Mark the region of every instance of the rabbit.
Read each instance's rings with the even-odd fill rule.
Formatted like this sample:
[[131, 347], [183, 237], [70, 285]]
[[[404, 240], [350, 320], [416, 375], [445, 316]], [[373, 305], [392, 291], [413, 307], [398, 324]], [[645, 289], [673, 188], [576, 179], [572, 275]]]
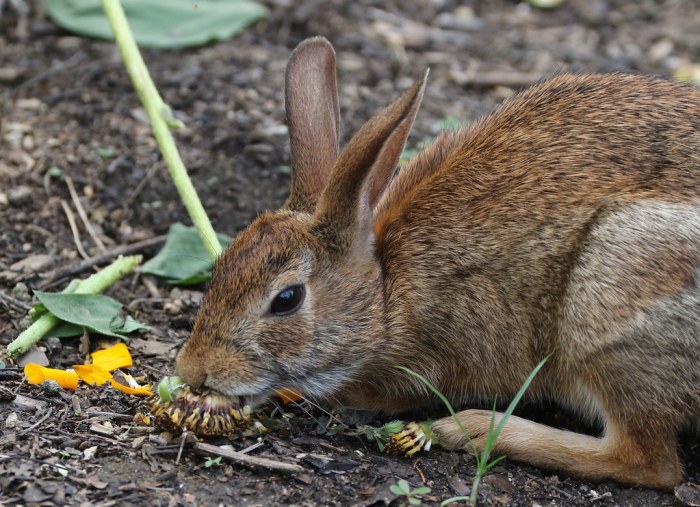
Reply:
[[[514, 96], [469, 127], [444, 133], [399, 171], [395, 170], [425, 90], [427, 72], [390, 105], [378, 112], [339, 150], [340, 125], [334, 49], [324, 37], [304, 40], [291, 54], [286, 70], [285, 98], [292, 164], [291, 193], [280, 210], [262, 214], [242, 231], [214, 264], [211, 280], [189, 337], [177, 357], [177, 374], [194, 388], [207, 388], [254, 405], [264, 402], [278, 387], [296, 387], [311, 398], [364, 410], [395, 413], [436, 403], [425, 385], [395, 368], [401, 364], [423, 375], [457, 406], [512, 399], [530, 372], [545, 356], [551, 356], [526, 392], [526, 400], [554, 402], [603, 427], [599, 437], [558, 429], [515, 416], [508, 419], [493, 452], [519, 461], [591, 480], [611, 479], [630, 485], [670, 490], [682, 479], [683, 471], [677, 452], [679, 431], [698, 422], [700, 407], [700, 90], [657, 78], [621, 74], [555, 75]], [[457, 415], [479, 451], [483, 447], [492, 412], [467, 408]], [[447, 416], [431, 426], [443, 447], [467, 448], [467, 440], [453, 419]]]

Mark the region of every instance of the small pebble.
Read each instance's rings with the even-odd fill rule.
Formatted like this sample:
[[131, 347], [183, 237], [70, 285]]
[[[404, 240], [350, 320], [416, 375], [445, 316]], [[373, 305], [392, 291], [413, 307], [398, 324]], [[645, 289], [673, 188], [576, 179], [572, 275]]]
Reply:
[[24, 185], [20, 185], [10, 189], [7, 193], [7, 197], [11, 205], [16, 206], [20, 206], [30, 201], [32, 197], [32, 188], [28, 186]]
[[16, 427], [18, 420], [18, 416], [16, 412], [11, 412], [7, 417], [5, 421], [5, 428], [8, 429], [12, 429]]
[[31, 296], [28, 288], [26, 284], [22, 282], [18, 282], [13, 288], [12, 291], [12, 297], [20, 301], [26, 302], [30, 300]]
[[42, 388], [47, 395], [54, 395], [60, 393], [63, 389], [57, 381], [53, 380], [45, 380], [42, 384]]
[[62, 343], [60, 339], [57, 337], [53, 336], [45, 338], [45, 343], [50, 352], [55, 352], [60, 351], [62, 347]]
[[168, 302], [163, 305], [163, 309], [168, 313], [172, 315], [176, 315], [181, 313], [182, 309], [182, 304], [181, 300], [177, 300], [172, 302]]

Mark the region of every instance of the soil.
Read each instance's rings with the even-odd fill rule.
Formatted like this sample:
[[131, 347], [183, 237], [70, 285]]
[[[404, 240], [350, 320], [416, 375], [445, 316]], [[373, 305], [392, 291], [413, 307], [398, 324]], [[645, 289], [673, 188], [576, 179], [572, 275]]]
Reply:
[[[52, 25], [38, 4], [0, 1], [0, 343], [8, 367], [0, 371], [0, 502], [4, 505], [399, 505], [405, 502], [388, 489], [400, 479], [432, 488], [423, 498], [424, 505], [468, 493], [475, 467], [469, 454], [435, 449], [410, 459], [385, 455], [364, 438], [317, 433], [318, 410], [307, 406], [284, 405], [279, 428], [259, 437], [251, 431], [230, 443], [238, 450], [258, 441], [262, 444], [250, 454], [302, 465], [304, 472], [289, 474], [227, 462], [210, 463], [187, 446], [178, 459], [180, 440], [133, 421], [142, 400], [110, 389], [81, 387], [72, 393], [28, 385], [4, 353], [5, 346], [27, 325], [28, 289], [61, 290], [69, 280], [56, 269], [76, 266], [81, 259], [62, 202], [77, 213], [66, 183], [70, 177], [89, 220], [108, 252], [126, 245], [150, 258], [158, 248], [141, 242], [165, 234], [172, 222], [189, 222], [158, 153], [143, 112], [113, 44], [74, 36]], [[233, 235], [261, 211], [276, 208], [285, 199], [289, 182], [289, 157], [283, 106], [283, 71], [289, 53], [301, 39], [318, 34], [328, 37], [337, 49], [340, 97], [345, 139], [379, 108], [389, 102], [428, 66], [431, 70], [425, 101], [408, 144], [414, 146], [437, 131], [439, 119], [452, 118], [469, 122], [530, 82], [565, 69], [583, 72], [620, 70], [669, 76], [682, 64], [700, 60], [700, 7], [688, 0], [569, 0], [553, 10], [539, 10], [516, 1], [397, 0], [266, 0], [270, 15], [232, 40], [190, 50], [144, 51], [146, 61], [162, 95], [187, 126], [176, 135], [184, 161], [217, 231]], [[583, 481], [508, 461], [500, 462], [484, 480], [478, 497], [483, 505], [700, 505], [700, 444], [690, 436], [682, 444], [687, 482], [673, 493]], [[175, 288], [150, 277], [132, 275], [106, 292], [126, 305], [129, 314], [153, 327], [130, 341], [135, 374], [153, 382], [173, 372], [173, 355], [187, 336], [204, 288]], [[87, 352], [107, 341], [94, 338], [43, 341], [34, 352], [59, 369], [83, 363]], [[563, 427], [578, 427], [576, 419], [554, 407], [524, 407], [529, 415]], [[76, 218], [80, 242], [89, 257], [103, 253]], [[74, 275], [86, 276], [90, 270], [77, 268]]]

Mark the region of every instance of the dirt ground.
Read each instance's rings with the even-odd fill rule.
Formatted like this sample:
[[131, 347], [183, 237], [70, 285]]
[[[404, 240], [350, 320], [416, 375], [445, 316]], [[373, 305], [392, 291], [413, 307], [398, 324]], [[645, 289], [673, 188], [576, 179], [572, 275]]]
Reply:
[[[395, 0], [265, 0], [271, 15], [232, 41], [181, 51], [145, 51], [145, 59], [163, 96], [188, 127], [176, 135], [185, 162], [217, 231], [233, 235], [261, 211], [277, 207], [287, 194], [289, 156], [283, 108], [283, 72], [289, 52], [301, 39], [318, 34], [328, 37], [337, 48], [340, 98], [345, 138], [429, 66], [432, 72], [410, 145], [436, 133], [436, 121], [450, 117], [469, 122], [530, 82], [563, 69], [585, 72], [621, 70], [670, 76], [679, 65], [700, 60], [700, 5], [689, 0], [569, 0], [554, 10], [537, 10], [517, 1]], [[66, 181], [69, 176], [93, 226], [108, 252], [127, 245], [150, 258], [158, 247], [142, 241], [163, 235], [174, 221], [189, 222], [167, 174], [115, 47], [110, 43], [74, 37], [53, 25], [35, 2], [26, 16], [7, 3], [0, 15], [0, 344], [2, 351], [24, 326], [31, 297], [25, 288], [60, 290], [68, 280], [58, 271], [81, 261], [62, 201], [76, 212]], [[178, 442], [132, 421], [141, 400], [107, 389], [82, 387], [69, 394], [26, 385], [20, 371], [11, 365], [0, 371], [0, 505], [401, 505], [388, 488], [402, 478], [433, 489], [423, 500], [425, 505], [468, 492], [475, 466], [467, 454], [434, 450], [409, 460], [380, 454], [373, 443], [357, 437], [318, 435], [313, 408], [287, 406], [281, 428], [263, 436], [251, 454], [302, 465], [304, 472], [290, 475], [228, 463], [206, 467], [205, 458], [186, 448], [178, 463]], [[479, 494], [483, 505], [700, 505], [700, 443], [689, 436], [682, 444], [688, 481], [676, 494], [621, 486], [611, 482], [589, 483], [505, 460], [487, 476]], [[187, 336], [203, 288], [175, 288], [150, 277], [131, 276], [107, 291], [153, 329], [131, 339], [135, 373], [154, 381], [173, 372], [174, 353]], [[62, 368], [85, 361], [85, 340], [47, 340], [40, 347], [52, 366]], [[556, 408], [526, 407], [528, 414], [560, 426], [575, 426], [578, 422]], [[79, 224], [80, 240], [90, 257], [103, 253]], [[259, 440], [252, 433], [232, 443], [239, 450]], [[86, 276], [90, 270], [78, 270], [68, 276]], [[93, 336], [92, 349], [102, 343]]]

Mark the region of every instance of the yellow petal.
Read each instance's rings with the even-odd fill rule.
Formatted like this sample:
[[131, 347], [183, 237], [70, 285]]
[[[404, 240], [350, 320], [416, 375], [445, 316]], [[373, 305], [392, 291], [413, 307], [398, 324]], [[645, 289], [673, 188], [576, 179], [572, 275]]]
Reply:
[[131, 395], [146, 395], [148, 396], [153, 394], [150, 388], [150, 385], [133, 388], [120, 383], [113, 379], [110, 379], [110, 383], [114, 388]]
[[25, 366], [24, 371], [29, 384], [40, 384], [47, 380], [54, 380], [62, 387], [66, 389], [76, 389], [78, 385], [78, 375], [74, 372], [43, 367], [41, 365], [30, 363]]
[[92, 386], [101, 385], [111, 380], [112, 376], [111, 373], [101, 366], [94, 364], [89, 365], [74, 365], [73, 368], [79, 377], [85, 382]]
[[275, 394], [281, 399], [284, 404], [286, 404], [298, 401], [303, 398], [302, 394], [299, 390], [287, 388], [282, 388], [275, 391]]
[[112, 371], [119, 368], [132, 366], [133, 362], [128, 349], [125, 344], [120, 342], [109, 348], [96, 351], [91, 354], [93, 365], [97, 365], [108, 371]]

